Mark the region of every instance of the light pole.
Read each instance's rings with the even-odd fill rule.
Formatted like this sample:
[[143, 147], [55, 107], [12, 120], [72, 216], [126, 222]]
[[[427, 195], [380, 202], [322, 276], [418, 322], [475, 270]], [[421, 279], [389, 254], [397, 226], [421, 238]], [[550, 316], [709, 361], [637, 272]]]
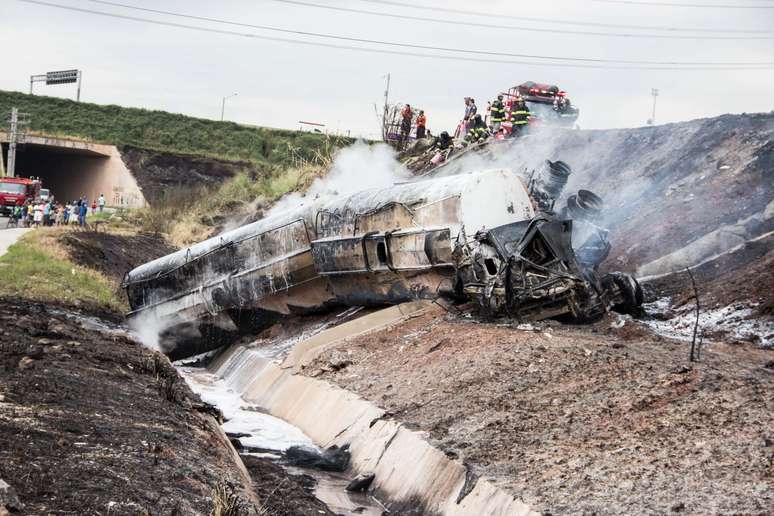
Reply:
[[229, 98], [231, 98], [238, 95], [238, 93], [233, 93], [233, 94], [226, 96], [225, 95], [222, 99], [221, 119], [221, 121], [224, 121], [225, 103], [225, 101]]
[[657, 97], [659, 94], [659, 90], [654, 88], [653, 88], [651, 92], [651, 94], [653, 97], [653, 105], [652, 110], [651, 125], [655, 125], [656, 119], [655, 117], [656, 113], [656, 101]]

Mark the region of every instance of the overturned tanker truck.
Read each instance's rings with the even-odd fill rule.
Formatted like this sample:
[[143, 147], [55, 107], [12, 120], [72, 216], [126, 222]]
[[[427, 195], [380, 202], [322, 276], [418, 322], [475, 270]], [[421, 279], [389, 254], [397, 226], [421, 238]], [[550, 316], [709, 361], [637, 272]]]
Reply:
[[601, 208], [601, 200], [590, 192], [580, 191], [559, 215], [554, 207], [571, 171], [565, 163], [547, 161], [545, 168], [526, 184], [513, 172], [504, 168], [409, 182], [319, 201], [259, 220], [145, 264], [127, 273], [123, 283], [131, 307], [130, 322], [141, 329], [161, 328], [160, 347], [174, 359], [199, 353], [217, 345], [220, 333], [262, 329], [288, 314], [325, 310], [334, 306], [374, 306], [441, 297], [474, 301], [484, 316], [509, 315], [522, 321], [559, 317], [588, 321], [612, 308], [632, 311], [642, 303], [642, 292], [633, 277], [618, 273], [600, 274], [597, 268], [610, 250], [606, 231], [593, 223]]

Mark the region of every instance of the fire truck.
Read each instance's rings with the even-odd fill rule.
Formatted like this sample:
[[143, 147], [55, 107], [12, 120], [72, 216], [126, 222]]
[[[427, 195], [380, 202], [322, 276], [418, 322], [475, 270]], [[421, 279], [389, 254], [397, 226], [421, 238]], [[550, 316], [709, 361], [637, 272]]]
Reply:
[[530, 125], [542, 124], [566, 126], [572, 126], [580, 115], [579, 109], [572, 104], [566, 92], [555, 85], [527, 81], [511, 88], [504, 94], [507, 114], [511, 111], [511, 107], [519, 98], [524, 99], [532, 115], [530, 121]]
[[40, 197], [41, 183], [38, 179], [14, 177], [0, 177], [0, 213], [7, 216], [13, 210], [14, 206], [23, 206], [27, 200], [34, 200]]

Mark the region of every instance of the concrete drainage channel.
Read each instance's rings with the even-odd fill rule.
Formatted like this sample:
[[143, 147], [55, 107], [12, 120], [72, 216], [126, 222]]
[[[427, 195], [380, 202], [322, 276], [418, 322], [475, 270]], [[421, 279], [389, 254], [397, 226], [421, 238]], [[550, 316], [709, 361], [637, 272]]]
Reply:
[[[280, 419], [266, 413], [259, 407], [245, 400], [233, 390], [231, 382], [235, 377], [231, 376], [227, 379], [220, 378], [208, 370], [179, 366], [179, 370], [189, 385], [205, 402], [217, 406], [227, 420], [222, 429], [229, 435], [237, 435], [244, 449], [238, 453], [245, 455], [252, 455], [272, 460], [280, 460], [283, 452], [292, 446], [299, 446], [307, 449], [316, 447], [312, 440], [296, 427]], [[316, 481], [314, 496], [327, 505], [333, 513], [345, 515], [380, 516], [384, 510], [384, 506], [375, 498], [367, 494], [346, 492], [346, 487], [349, 483], [349, 477], [343, 474], [312, 469], [283, 466], [290, 474], [311, 476]]]
[[[387, 308], [321, 332], [295, 345], [283, 361], [272, 359], [270, 354], [244, 346], [233, 346], [208, 365], [208, 371], [223, 383], [248, 406], [254, 406], [291, 425], [288, 434], [310, 439], [319, 448], [349, 446], [351, 457], [347, 478], [368, 474], [375, 475], [368, 493], [394, 504], [418, 504], [425, 513], [447, 515], [520, 515], [537, 514], [521, 501], [485, 480], [470, 475], [463, 464], [448, 457], [429, 443], [425, 433], [405, 428], [400, 422], [385, 418], [384, 410], [352, 393], [329, 383], [297, 374], [299, 368], [328, 348], [346, 339], [394, 325], [428, 310], [441, 310], [437, 306], [424, 302], [414, 302]], [[334, 494], [343, 479], [324, 482], [326, 492], [319, 493], [321, 499], [336, 497], [333, 503], [348, 512], [352, 507], [342, 507], [340, 493]], [[375, 502], [366, 514], [376, 509]], [[303, 432], [296, 435], [295, 428]]]

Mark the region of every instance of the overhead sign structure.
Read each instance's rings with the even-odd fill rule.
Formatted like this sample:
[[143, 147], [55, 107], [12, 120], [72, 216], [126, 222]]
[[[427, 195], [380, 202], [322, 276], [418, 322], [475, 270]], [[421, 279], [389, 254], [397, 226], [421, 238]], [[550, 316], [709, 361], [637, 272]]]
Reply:
[[36, 82], [45, 82], [46, 85], [53, 85], [62, 84], [77, 83], [77, 96], [76, 100], [80, 102], [80, 96], [82, 72], [76, 69], [69, 70], [53, 71], [44, 74], [34, 75], [30, 76], [30, 94], [33, 95], [33, 84]]
[[64, 71], [55, 71], [46, 73], [46, 81], [45, 81], [47, 85], [58, 84], [73, 83], [77, 82], [80, 75], [78, 70], [66, 70]]

